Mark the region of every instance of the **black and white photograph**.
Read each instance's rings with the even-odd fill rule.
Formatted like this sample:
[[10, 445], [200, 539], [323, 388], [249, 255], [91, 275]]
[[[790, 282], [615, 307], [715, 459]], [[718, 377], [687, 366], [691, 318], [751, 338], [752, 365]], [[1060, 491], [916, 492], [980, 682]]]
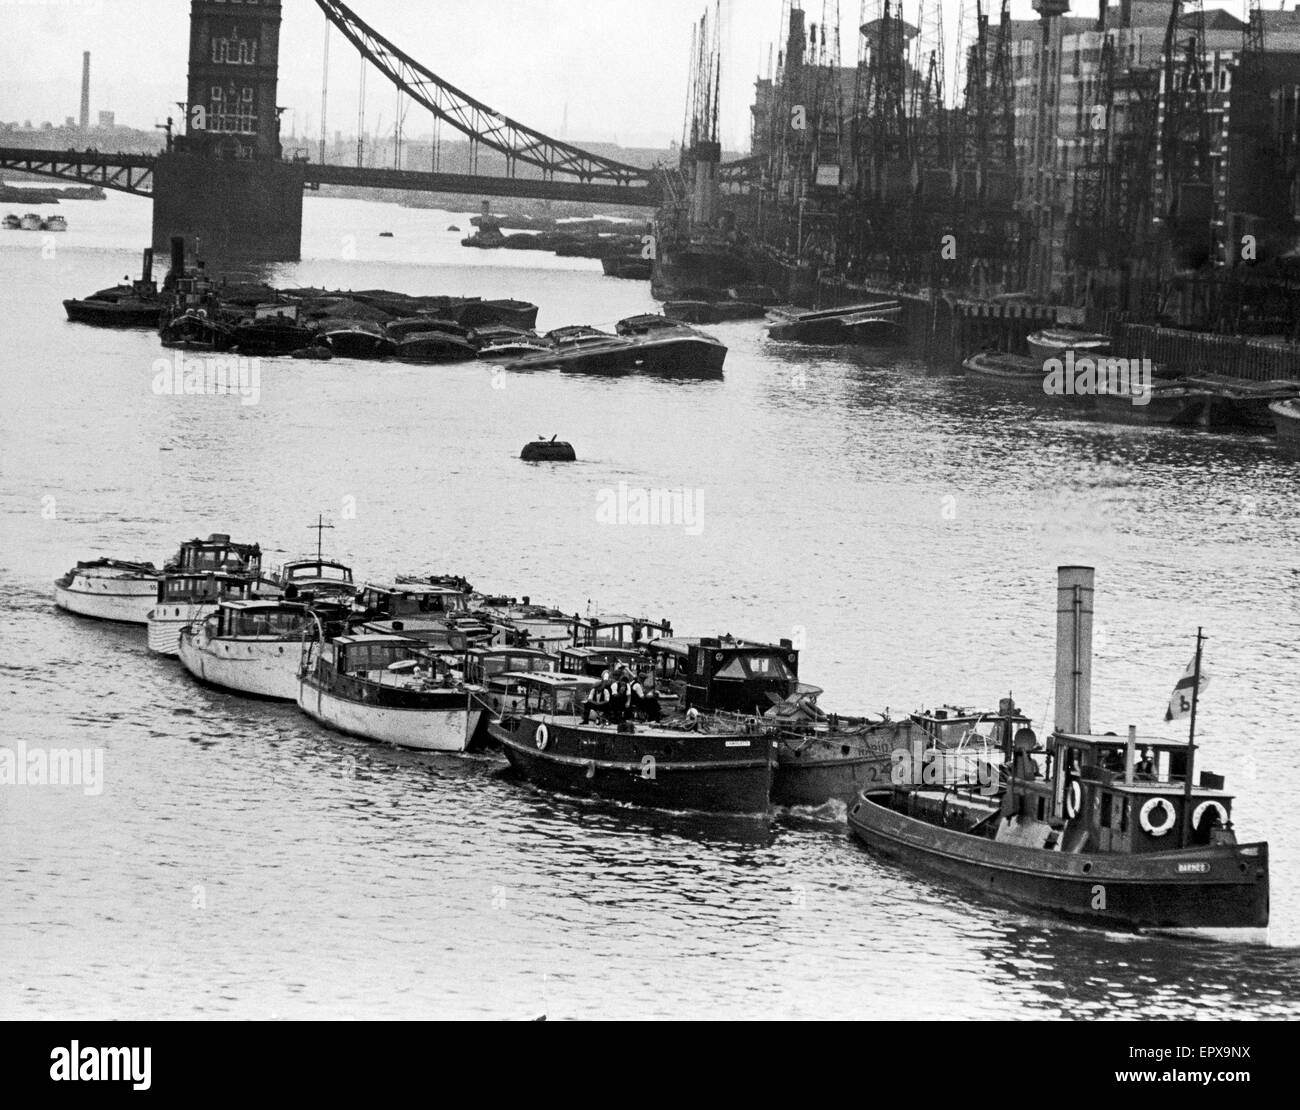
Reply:
[[255, 1045], [263, 1023], [862, 1021], [947, 1041], [955, 1023], [1019, 1021], [1046, 1051], [1064, 1020], [1123, 1034], [1085, 1057], [1079, 1091], [1259, 1085], [1260, 1023], [1300, 1019], [1300, 6], [1265, 0], [11, 0], [0, 5], [0, 483], [4, 701], [0, 729], [0, 1020], [47, 1032], [22, 1062], [43, 1084], [106, 1083], [160, 1094], [204, 1065], [202, 1034], [170, 1050], [166, 1030], [203, 1022]]

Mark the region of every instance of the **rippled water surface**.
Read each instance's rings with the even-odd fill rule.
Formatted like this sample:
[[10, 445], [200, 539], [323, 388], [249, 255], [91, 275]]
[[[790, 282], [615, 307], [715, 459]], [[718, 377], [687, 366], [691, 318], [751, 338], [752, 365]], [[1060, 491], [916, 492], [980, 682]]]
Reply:
[[[74, 787], [0, 786], [0, 1016], [156, 1017], [923, 1017], [1300, 1015], [1300, 819], [1297, 814], [1300, 671], [1300, 470], [1264, 439], [1104, 425], [901, 360], [772, 344], [755, 322], [711, 329], [731, 347], [724, 383], [691, 383], [348, 362], [262, 361], [261, 398], [155, 396], [156, 336], [68, 325], [59, 302], [134, 273], [150, 219], [143, 200], [65, 205], [72, 231], [51, 237], [0, 232], [0, 483], [4, 742], [105, 749], [105, 790], [90, 798]], [[1078, 561], [1098, 566], [1094, 725], [1159, 730], [1165, 700], [1203, 624], [1212, 679], [1199, 718], [1206, 764], [1228, 774], [1241, 836], [1271, 842], [1274, 919], [1266, 943], [1104, 934], [997, 907], [878, 862], [849, 838], [841, 812], [779, 815], [771, 824], [660, 814], [550, 797], [510, 778], [495, 759], [404, 754], [326, 733], [289, 706], [257, 704], [195, 686], [175, 663], [147, 654], [142, 631], [82, 622], [53, 610], [50, 581], [78, 559], [103, 554], [159, 560], [190, 535], [225, 530], [279, 552], [308, 548], [317, 511], [336, 521], [328, 540], [368, 576], [440, 571], [580, 610], [591, 604], [670, 616], [680, 632], [805, 636], [801, 672], [841, 711], [906, 710], [943, 701], [990, 705], [1009, 691], [1036, 721], [1051, 711], [1055, 565]], [[304, 262], [272, 269], [275, 283], [519, 297], [541, 304], [540, 326], [604, 324], [654, 307], [645, 284], [604, 278], [597, 262], [459, 248], [465, 215], [312, 197], [307, 203]], [[691, 491], [703, 508], [702, 529], [600, 523], [601, 494], [620, 485]], [[538, 433], [573, 440], [582, 461], [570, 466], [522, 464], [518, 449]]]

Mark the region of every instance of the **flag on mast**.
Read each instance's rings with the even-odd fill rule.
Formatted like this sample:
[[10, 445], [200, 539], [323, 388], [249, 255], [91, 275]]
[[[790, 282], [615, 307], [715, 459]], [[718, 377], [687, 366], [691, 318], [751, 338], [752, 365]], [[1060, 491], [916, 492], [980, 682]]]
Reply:
[[[1192, 713], [1192, 691], [1196, 681], [1196, 661], [1195, 656], [1177, 683], [1169, 702], [1164, 719], [1167, 722], [1184, 719]], [[1209, 677], [1202, 663], [1200, 670], [1199, 685], [1197, 692], [1198, 699], [1208, 686]]]

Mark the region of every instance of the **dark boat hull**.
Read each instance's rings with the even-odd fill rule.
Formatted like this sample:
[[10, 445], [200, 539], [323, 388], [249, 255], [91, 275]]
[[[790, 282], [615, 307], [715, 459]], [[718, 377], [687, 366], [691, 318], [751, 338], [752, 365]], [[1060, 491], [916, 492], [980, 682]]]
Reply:
[[687, 377], [721, 377], [728, 350], [724, 345], [704, 337], [661, 337], [652, 335], [640, 341], [638, 364], [640, 370], [648, 374]]
[[88, 300], [67, 300], [63, 302], [69, 321], [103, 327], [140, 328], [155, 328], [159, 325], [160, 305], [147, 303], [125, 304]]
[[1069, 853], [1005, 844], [910, 817], [863, 795], [850, 807], [848, 818], [853, 834], [881, 856], [968, 884], [999, 900], [1107, 926], [1135, 928], [1264, 928], [1270, 916], [1267, 844], [1198, 847], [1158, 853]]
[[1276, 403], [1269, 407], [1275, 422], [1279, 448], [1282, 453], [1292, 458], [1300, 459], [1300, 403]]
[[1096, 399], [1096, 409], [1100, 417], [1113, 422], [1133, 424], [1211, 427], [1229, 426], [1236, 422], [1231, 402], [1208, 393], [1196, 391], [1154, 389], [1147, 404], [1134, 404], [1131, 396], [1119, 394], [1099, 394]]
[[617, 733], [548, 723], [548, 746], [543, 752], [535, 742], [538, 721], [527, 717], [493, 721], [488, 729], [514, 768], [531, 783], [566, 794], [597, 797], [657, 809], [752, 815], [767, 815], [775, 760], [771, 740], [762, 736], [729, 736], [682, 733], [664, 742], [661, 733]]

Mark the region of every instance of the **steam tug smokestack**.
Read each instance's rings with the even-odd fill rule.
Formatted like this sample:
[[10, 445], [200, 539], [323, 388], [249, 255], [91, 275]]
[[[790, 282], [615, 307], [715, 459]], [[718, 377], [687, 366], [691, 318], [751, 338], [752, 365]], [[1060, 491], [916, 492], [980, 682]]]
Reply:
[[1056, 695], [1055, 725], [1057, 731], [1075, 734], [1089, 734], [1091, 729], [1090, 709], [1091, 699], [1094, 584], [1095, 570], [1090, 567], [1066, 566], [1058, 568]]
[[171, 273], [176, 279], [185, 275], [185, 241], [183, 237], [176, 236], [171, 238]]

